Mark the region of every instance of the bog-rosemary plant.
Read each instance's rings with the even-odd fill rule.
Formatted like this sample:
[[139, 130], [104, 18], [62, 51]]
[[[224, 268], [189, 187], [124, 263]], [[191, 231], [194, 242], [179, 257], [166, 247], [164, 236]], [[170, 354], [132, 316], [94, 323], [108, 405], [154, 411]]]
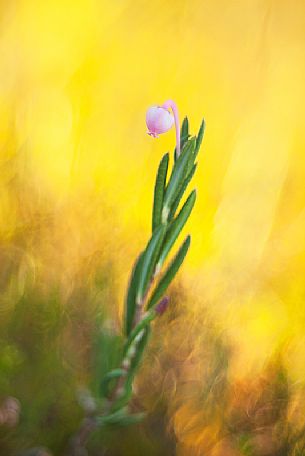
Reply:
[[[177, 107], [173, 101], [169, 100], [161, 106], [154, 106], [147, 111], [146, 120], [150, 135], [154, 137], [169, 130], [174, 122], [176, 129], [176, 145], [172, 167], [169, 171], [169, 153], [165, 154], [160, 161], [155, 182], [152, 216], [152, 232], [146, 246], [136, 260], [132, 271], [126, 296], [123, 327], [125, 342], [121, 362], [116, 368], [107, 373], [101, 381], [100, 393], [102, 399], [101, 406], [96, 408], [83, 422], [80, 429], [73, 442], [73, 454], [80, 454], [91, 432], [99, 426], [132, 424], [143, 419], [144, 413], [132, 414], [129, 410], [129, 404], [132, 397], [132, 391], [133, 383], [149, 338], [153, 321], [165, 311], [169, 301], [168, 297], [164, 295], [177, 273], [189, 249], [191, 237], [187, 236], [164, 270], [164, 265], [171, 253], [174, 244], [191, 214], [196, 198], [196, 191], [192, 190], [179, 210], [180, 204], [194, 175], [196, 168], [196, 160], [203, 137], [205, 124], [202, 122], [197, 136], [192, 137], [189, 132], [188, 118], [184, 119], [180, 130]], [[169, 111], [170, 107], [173, 111], [174, 117]]]

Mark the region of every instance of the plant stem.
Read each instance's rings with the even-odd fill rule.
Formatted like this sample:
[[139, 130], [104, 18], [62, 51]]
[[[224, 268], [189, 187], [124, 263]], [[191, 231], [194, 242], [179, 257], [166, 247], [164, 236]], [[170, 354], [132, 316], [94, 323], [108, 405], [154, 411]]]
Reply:
[[174, 116], [175, 125], [176, 135], [176, 148], [177, 158], [180, 154], [180, 125], [179, 120], [178, 109], [175, 102], [172, 100], [167, 100], [162, 106], [162, 108], [168, 109], [171, 108]]
[[87, 456], [88, 454], [86, 447], [87, 442], [91, 434], [97, 427], [97, 423], [96, 419], [92, 416], [86, 416], [83, 420], [76, 435], [72, 438], [71, 447], [69, 452], [69, 456]]

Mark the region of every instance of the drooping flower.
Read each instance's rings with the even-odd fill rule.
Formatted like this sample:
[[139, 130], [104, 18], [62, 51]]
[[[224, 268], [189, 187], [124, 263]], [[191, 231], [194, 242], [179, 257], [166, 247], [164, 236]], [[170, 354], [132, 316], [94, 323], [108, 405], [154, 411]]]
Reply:
[[174, 123], [174, 118], [172, 114], [166, 109], [160, 106], [152, 106], [147, 110], [146, 117], [146, 122], [148, 129], [148, 134], [154, 137], [158, 137], [158, 135], [166, 132], [171, 129]]
[[[153, 106], [148, 109], [146, 115], [146, 122], [148, 129], [148, 134], [154, 137], [158, 137], [158, 135], [169, 131], [173, 124], [175, 123], [176, 135], [176, 147], [177, 157], [180, 153], [180, 128], [178, 112], [177, 106], [173, 100], [167, 100], [163, 105], [159, 106]], [[173, 114], [170, 113], [169, 109], [172, 109]]]

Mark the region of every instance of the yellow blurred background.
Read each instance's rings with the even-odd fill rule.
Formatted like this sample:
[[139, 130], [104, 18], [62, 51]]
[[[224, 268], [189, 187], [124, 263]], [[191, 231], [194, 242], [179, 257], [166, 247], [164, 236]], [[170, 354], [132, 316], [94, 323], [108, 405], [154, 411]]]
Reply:
[[[154, 176], [162, 153], [174, 149], [174, 130], [156, 140], [146, 135], [145, 116], [146, 108], [172, 97], [177, 103], [181, 118], [188, 116], [192, 133], [196, 134], [203, 116], [207, 125], [195, 181], [198, 192], [197, 203], [187, 230], [192, 236], [192, 246], [178, 279], [185, 289], [187, 315], [179, 324], [180, 337], [193, 329], [193, 351], [201, 340], [206, 313], [213, 320], [219, 332], [224, 334], [233, 352], [228, 372], [232, 381], [257, 374], [277, 350], [282, 350], [286, 367], [293, 382], [305, 382], [305, 280], [305, 192], [304, 120], [305, 90], [305, 5], [302, 0], [249, 0], [230, 2], [222, 0], [115, 0], [108, 2], [101, 0], [10, 0], [1, 2], [0, 67], [0, 108], [1, 180], [0, 207], [1, 269], [17, 267], [14, 282], [5, 288], [1, 300], [3, 319], [8, 318], [14, 296], [21, 294], [27, 285], [39, 284], [46, 289], [59, 280], [65, 297], [77, 282], [80, 267], [97, 253], [100, 262], [112, 260], [117, 295], [108, 298], [115, 303], [115, 313], [121, 315], [128, 275], [135, 257], [150, 235], [150, 222]], [[179, 438], [181, 416], [178, 411], [173, 425]]]

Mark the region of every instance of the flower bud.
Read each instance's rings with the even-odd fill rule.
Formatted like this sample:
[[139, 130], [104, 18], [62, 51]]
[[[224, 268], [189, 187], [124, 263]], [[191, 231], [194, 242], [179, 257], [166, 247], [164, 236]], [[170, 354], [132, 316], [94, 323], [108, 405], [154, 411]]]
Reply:
[[146, 122], [148, 129], [148, 134], [154, 137], [158, 137], [158, 135], [167, 132], [173, 126], [174, 122], [174, 118], [172, 114], [165, 108], [158, 106], [152, 106], [147, 110], [146, 117]]
[[156, 305], [155, 310], [155, 311], [158, 315], [162, 315], [166, 310], [168, 306], [169, 302], [169, 298], [170, 297], [166, 296]]

